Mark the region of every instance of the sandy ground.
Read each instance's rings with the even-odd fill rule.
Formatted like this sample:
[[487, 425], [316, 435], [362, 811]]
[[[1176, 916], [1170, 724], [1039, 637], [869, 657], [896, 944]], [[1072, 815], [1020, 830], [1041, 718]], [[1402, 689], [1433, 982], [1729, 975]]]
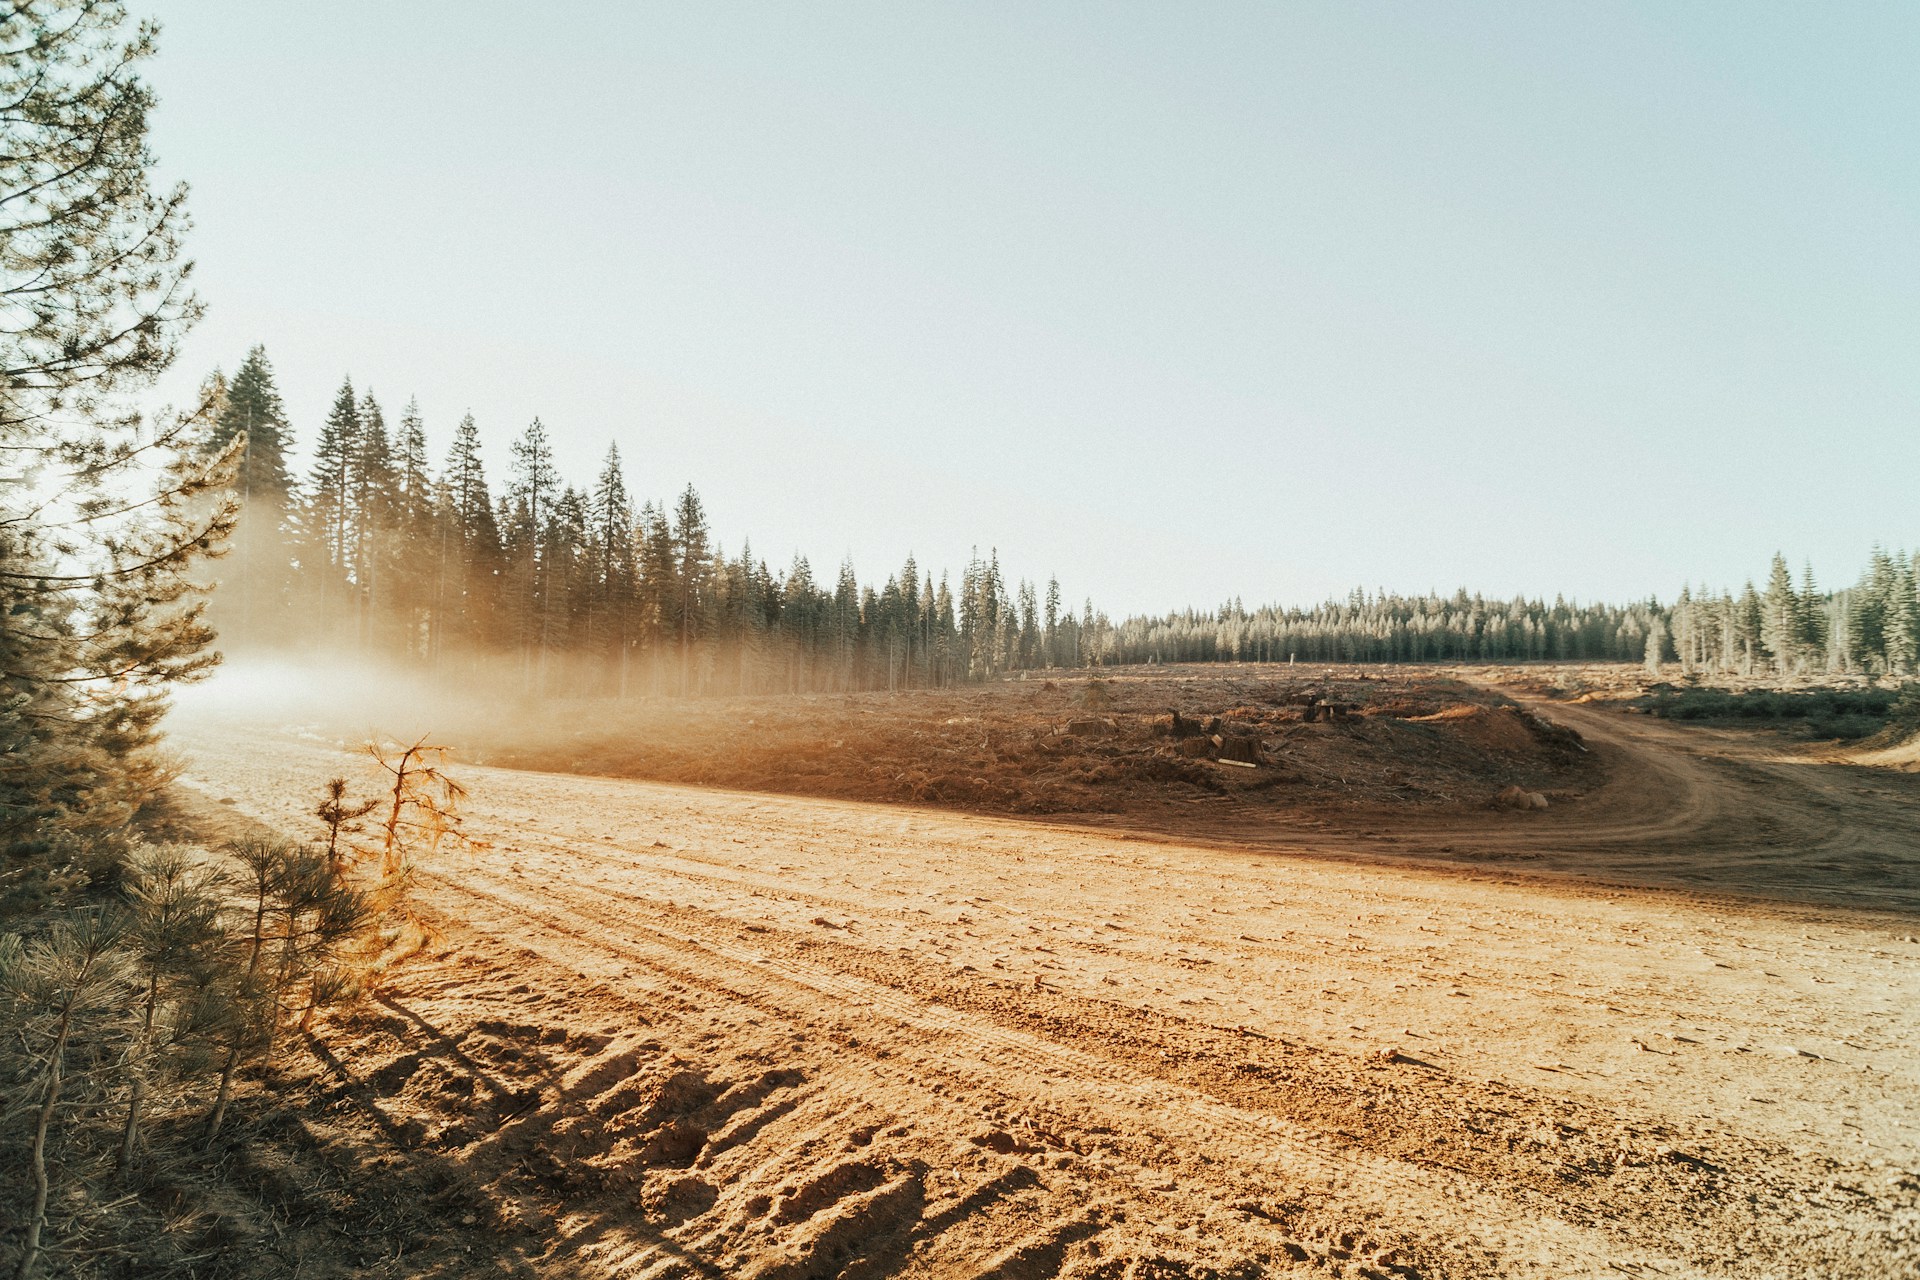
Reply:
[[[1545, 814], [1435, 814], [1368, 834], [1304, 821], [1252, 832], [1227, 815], [1189, 840], [909, 808], [469, 767], [471, 828], [486, 847], [443, 854], [422, 879], [445, 952], [413, 963], [371, 1008], [327, 1033], [352, 1098], [406, 1149], [433, 1152], [479, 1173], [491, 1196], [428, 1251], [436, 1274], [859, 1276], [863, 1275], [1888, 1276], [1920, 1273], [1920, 929], [1913, 778], [1772, 754], [1765, 743], [1579, 707], [1554, 707], [1610, 759], [1609, 783]], [[325, 776], [357, 767], [337, 744], [295, 731], [188, 718], [174, 727], [192, 786], [285, 830], [306, 830], [305, 800]]]

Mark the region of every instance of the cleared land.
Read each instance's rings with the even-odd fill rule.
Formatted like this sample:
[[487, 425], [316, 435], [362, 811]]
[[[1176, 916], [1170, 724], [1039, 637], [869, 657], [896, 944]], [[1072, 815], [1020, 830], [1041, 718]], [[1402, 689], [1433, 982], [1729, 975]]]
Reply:
[[[403, 1261], [355, 1237], [321, 1240], [338, 1272], [385, 1264], [394, 1274], [905, 1275], [1897, 1275], [1920, 1267], [1920, 920], [1916, 777], [1848, 765], [1764, 736], [1679, 726], [1586, 704], [1521, 708], [1449, 685], [1412, 713], [1289, 725], [1278, 701], [1259, 769], [1179, 756], [1226, 778], [1219, 791], [1174, 777], [1126, 787], [1049, 820], [470, 766], [472, 826], [488, 847], [443, 857], [422, 886], [444, 940], [366, 1011], [337, 1022], [313, 1087], [337, 1097], [340, 1128], [314, 1142], [396, 1148], [398, 1168], [432, 1166], [451, 1199], [390, 1209], [412, 1242]], [[245, 815], [301, 830], [303, 797], [352, 761], [327, 734], [208, 715], [179, 726], [192, 786]], [[1117, 678], [1105, 682], [1115, 727], [1069, 749], [1105, 762], [1172, 754]], [[953, 696], [1061, 698], [1048, 722], [1085, 713], [1083, 691], [1060, 686]], [[1553, 795], [1543, 813], [1486, 807], [1510, 780]], [[1184, 715], [1263, 706], [1202, 680]], [[1441, 802], [1422, 790], [1443, 777], [1475, 778], [1475, 794]], [[1487, 719], [1525, 732], [1507, 749], [1468, 737]], [[1578, 732], [1582, 751], [1519, 717], [1524, 709]], [[1321, 771], [1365, 756], [1377, 767], [1360, 779]], [[1301, 781], [1249, 787], [1264, 769]]]

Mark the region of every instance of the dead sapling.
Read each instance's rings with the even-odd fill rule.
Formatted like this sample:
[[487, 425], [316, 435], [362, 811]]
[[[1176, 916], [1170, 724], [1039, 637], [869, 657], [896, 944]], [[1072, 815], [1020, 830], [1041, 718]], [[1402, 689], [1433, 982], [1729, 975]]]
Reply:
[[408, 746], [384, 745], [377, 739], [367, 742], [367, 751], [392, 780], [381, 801], [387, 811], [382, 824], [382, 878], [400, 897], [418, 854], [434, 854], [447, 837], [466, 844], [458, 807], [467, 795], [466, 789], [446, 774], [444, 768], [450, 747], [428, 744], [425, 736]]

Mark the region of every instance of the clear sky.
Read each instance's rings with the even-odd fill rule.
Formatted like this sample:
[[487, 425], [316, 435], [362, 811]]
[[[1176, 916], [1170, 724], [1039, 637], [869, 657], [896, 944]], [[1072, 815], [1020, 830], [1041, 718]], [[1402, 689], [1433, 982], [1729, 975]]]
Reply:
[[637, 493], [663, 498], [694, 482], [730, 553], [743, 535], [776, 566], [802, 551], [827, 572], [849, 553], [864, 578], [883, 578], [907, 552], [957, 571], [972, 545], [996, 546], [1010, 575], [1046, 576], [1118, 613], [1242, 599], [1301, 602], [1356, 586], [1626, 598], [1760, 575], [1773, 549], [1850, 579], [1873, 542], [1920, 543], [1920, 6], [1724, 4], [722, 4], [133, 1], [163, 22], [154, 141], [166, 175], [191, 182], [198, 287], [211, 308], [163, 391], [179, 402], [204, 371], [266, 343], [297, 428], [309, 440], [344, 374], [397, 410], [417, 395], [439, 457], [460, 414], [477, 416], [496, 485], [505, 480], [508, 441], [537, 413], [556, 436], [562, 469], [583, 484], [617, 439]]

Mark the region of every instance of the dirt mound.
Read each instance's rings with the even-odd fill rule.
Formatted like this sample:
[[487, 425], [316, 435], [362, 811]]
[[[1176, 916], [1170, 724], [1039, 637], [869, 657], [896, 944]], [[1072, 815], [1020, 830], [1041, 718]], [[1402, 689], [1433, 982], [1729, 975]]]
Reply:
[[1119, 818], [1173, 834], [1189, 829], [1199, 805], [1211, 820], [1231, 814], [1249, 823], [1417, 809], [1464, 811], [1507, 784], [1556, 795], [1578, 792], [1602, 775], [1597, 765], [1500, 697], [1428, 671], [1378, 673], [1319, 669], [1306, 681], [1283, 665], [1115, 669], [1101, 675], [879, 694], [682, 701], [672, 704], [571, 703], [562, 723], [532, 731], [486, 718], [446, 724], [439, 732], [484, 763], [864, 800], [917, 802], [999, 813], [1060, 815], [1099, 822]]
[[1424, 722], [1447, 722], [1473, 719], [1485, 713], [1489, 709], [1484, 706], [1476, 704], [1459, 704], [1447, 708], [1441, 711], [1426, 715], [1403, 717], [1409, 719]]
[[1411, 723], [1447, 724], [1465, 740], [1487, 751], [1513, 755], [1523, 755], [1537, 751], [1538, 745], [1535, 732], [1524, 713], [1511, 706], [1463, 705], [1425, 716], [1407, 717]]
[[1903, 738], [1898, 733], [1890, 735], [1893, 741], [1868, 743], [1850, 755], [1859, 763], [1882, 768], [1889, 768], [1907, 772], [1920, 772], [1920, 734], [1912, 734]]
[[1075, 704], [1089, 709], [1104, 710], [1115, 705], [1114, 695], [1107, 681], [1096, 678], [1087, 680], [1077, 691], [1074, 697]]

